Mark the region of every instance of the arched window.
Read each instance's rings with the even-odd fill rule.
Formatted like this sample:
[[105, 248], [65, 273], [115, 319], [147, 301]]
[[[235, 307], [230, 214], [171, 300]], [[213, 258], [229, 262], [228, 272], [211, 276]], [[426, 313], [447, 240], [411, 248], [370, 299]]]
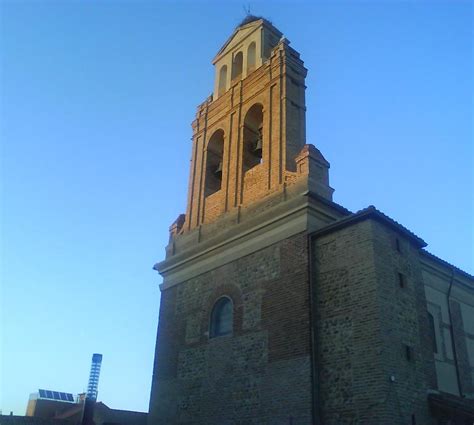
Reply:
[[249, 45], [247, 53], [247, 75], [253, 70], [255, 69], [256, 63], [256, 46], [255, 42], [253, 42]]
[[227, 65], [223, 65], [220, 70], [219, 75], [218, 91], [218, 95], [222, 95], [226, 90], [227, 84]]
[[243, 160], [242, 162], [244, 173], [262, 162], [263, 140], [263, 106], [260, 104], [254, 104], [249, 110], [246, 115], [244, 120], [243, 141], [244, 144], [243, 149]]
[[208, 196], [220, 190], [222, 182], [223, 158], [224, 134], [223, 130], [218, 129], [211, 137], [207, 146], [206, 172], [205, 177], [205, 196]]
[[233, 304], [231, 299], [227, 297], [221, 297], [215, 303], [211, 313], [210, 324], [210, 332], [209, 334], [210, 338], [227, 335], [231, 334], [233, 329]]
[[243, 67], [243, 56], [242, 52], [238, 52], [234, 57], [232, 65], [232, 80], [239, 79], [241, 78]]

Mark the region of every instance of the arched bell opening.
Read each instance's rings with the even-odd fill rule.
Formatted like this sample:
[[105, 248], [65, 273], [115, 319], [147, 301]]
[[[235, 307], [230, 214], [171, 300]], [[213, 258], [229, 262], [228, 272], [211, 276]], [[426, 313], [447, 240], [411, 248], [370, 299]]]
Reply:
[[252, 71], [255, 69], [256, 63], [256, 46], [255, 42], [252, 42], [249, 46], [247, 52], [247, 75]]
[[243, 68], [243, 56], [242, 52], [238, 52], [234, 57], [232, 65], [232, 80], [234, 80], [241, 79]]
[[227, 65], [223, 65], [220, 69], [219, 74], [218, 93], [218, 95], [222, 95], [226, 91], [227, 83]]
[[205, 188], [205, 195], [206, 197], [220, 190], [222, 185], [223, 156], [224, 140], [224, 134], [223, 130], [217, 130], [211, 137], [208, 144], [206, 152], [206, 165]]
[[243, 141], [243, 160], [242, 162], [244, 173], [262, 162], [263, 154], [263, 106], [260, 104], [254, 104], [249, 110], [246, 115], [244, 120]]

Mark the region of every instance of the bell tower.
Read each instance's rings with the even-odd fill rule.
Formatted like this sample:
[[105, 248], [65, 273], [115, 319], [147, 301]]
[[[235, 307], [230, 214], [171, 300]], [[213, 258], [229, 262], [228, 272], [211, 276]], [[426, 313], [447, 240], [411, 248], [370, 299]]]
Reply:
[[311, 350], [308, 234], [349, 213], [332, 201], [333, 190], [329, 185], [329, 164], [315, 146], [306, 143], [305, 124], [305, 79], [307, 71], [299, 54], [277, 28], [265, 19], [249, 16], [234, 31], [214, 58], [215, 76], [214, 91], [198, 108], [192, 127], [192, 148], [186, 213], [179, 216], [171, 226], [165, 260], [154, 266], [162, 276], [160, 313], [150, 405], [149, 425], [188, 424], [261, 424], [292, 423], [293, 418], [303, 425], [312, 423], [313, 408], [311, 376]]
[[[240, 206], [246, 206], [278, 190], [298, 177], [298, 155], [306, 144], [305, 123], [305, 79], [307, 71], [300, 57], [280, 31], [265, 19], [249, 16], [239, 25], [214, 58], [215, 76], [214, 93], [199, 106], [193, 125], [193, 144], [186, 216], [183, 231], [189, 231], [201, 225], [214, 221], [220, 216]], [[322, 196], [331, 199], [332, 190], [328, 187], [327, 176], [328, 163], [320, 159], [322, 184], [327, 186], [320, 191]]]

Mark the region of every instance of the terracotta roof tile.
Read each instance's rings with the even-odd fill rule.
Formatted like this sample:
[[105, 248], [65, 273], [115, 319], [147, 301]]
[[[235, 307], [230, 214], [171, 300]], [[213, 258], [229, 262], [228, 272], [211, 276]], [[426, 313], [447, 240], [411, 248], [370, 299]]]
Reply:
[[332, 232], [334, 230], [345, 227], [360, 221], [370, 218], [381, 222], [387, 225], [402, 235], [408, 238], [419, 248], [427, 246], [426, 242], [408, 229], [390, 217], [380, 211], [372, 205], [371, 205], [348, 216], [334, 222], [323, 228], [316, 231], [312, 234], [316, 236]]
[[422, 254], [431, 259], [439, 263], [444, 266], [454, 270], [458, 273], [465, 276], [470, 279], [474, 280], [474, 276], [463, 270], [440, 258], [426, 250], [426, 249], [421, 250]]

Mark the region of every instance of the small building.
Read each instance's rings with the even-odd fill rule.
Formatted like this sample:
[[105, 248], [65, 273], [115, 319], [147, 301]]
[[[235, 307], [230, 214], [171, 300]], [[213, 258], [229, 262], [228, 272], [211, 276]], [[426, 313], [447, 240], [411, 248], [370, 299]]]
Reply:
[[[66, 393], [41, 389], [36, 393], [31, 394], [28, 403], [26, 416], [0, 416], [1, 420], [0, 425], [80, 425], [82, 420], [86, 394], [79, 394], [75, 397], [70, 393]], [[147, 419], [147, 413], [109, 408], [104, 402], [95, 402], [93, 409], [93, 421], [95, 425], [146, 425]]]
[[72, 393], [68, 393], [48, 390], [39, 389], [38, 392], [30, 394], [27, 406], [26, 416], [48, 419], [53, 418], [70, 409], [74, 406], [77, 402]]

